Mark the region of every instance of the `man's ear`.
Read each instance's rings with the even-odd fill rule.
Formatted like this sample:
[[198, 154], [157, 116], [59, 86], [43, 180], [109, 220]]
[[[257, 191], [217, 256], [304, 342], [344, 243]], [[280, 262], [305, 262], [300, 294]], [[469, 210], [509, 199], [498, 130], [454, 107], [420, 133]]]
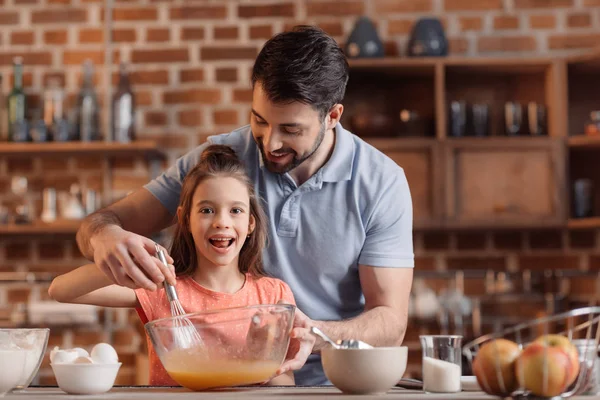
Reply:
[[253, 233], [255, 229], [256, 225], [256, 221], [253, 215], [250, 215], [249, 221], [248, 234], [249, 235]]
[[335, 127], [340, 120], [343, 113], [344, 107], [342, 104], [335, 104], [329, 111], [327, 115], [326, 121], [326, 125], [327, 125], [326, 129], [331, 129], [335, 128]]

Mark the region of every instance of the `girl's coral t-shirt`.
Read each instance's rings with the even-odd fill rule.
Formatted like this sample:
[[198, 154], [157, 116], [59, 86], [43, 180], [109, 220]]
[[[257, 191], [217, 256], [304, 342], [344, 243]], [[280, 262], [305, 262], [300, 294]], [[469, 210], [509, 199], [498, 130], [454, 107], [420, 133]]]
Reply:
[[[281, 301], [295, 305], [294, 295], [288, 285], [279, 279], [264, 277], [257, 278], [250, 274], [246, 274], [246, 280], [241, 289], [232, 294], [212, 291], [200, 285], [190, 277], [178, 278], [176, 288], [177, 294], [180, 302], [187, 313], [206, 311], [235, 307], [264, 304], [275, 304]], [[136, 289], [135, 293], [142, 308], [135, 308], [143, 323], [162, 318], [171, 317], [170, 304], [165, 292], [164, 287], [154, 292], [143, 289]], [[150, 369], [150, 385], [159, 386], [179, 386], [167, 373], [156, 353], [147, 334]]]

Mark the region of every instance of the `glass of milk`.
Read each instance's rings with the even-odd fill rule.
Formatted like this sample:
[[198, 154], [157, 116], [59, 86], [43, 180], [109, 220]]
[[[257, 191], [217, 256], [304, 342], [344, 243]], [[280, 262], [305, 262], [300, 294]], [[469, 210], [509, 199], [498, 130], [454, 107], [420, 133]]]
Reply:
[[423, 357], [422, 364], [423, 386], [423, 391], [431, 393], [452, 393], [461, 391], [462, 359], [462, 347], [461, 349], [462, 336], [456, 335], [421, 335], [420, 339]]

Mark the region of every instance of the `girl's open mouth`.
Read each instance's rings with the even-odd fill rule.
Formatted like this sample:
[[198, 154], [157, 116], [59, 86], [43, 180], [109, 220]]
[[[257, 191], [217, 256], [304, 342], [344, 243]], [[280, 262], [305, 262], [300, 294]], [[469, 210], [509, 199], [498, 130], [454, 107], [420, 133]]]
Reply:
[[209, 241], [213, 247], [221, 251], [225, 250], [232, 246], [235, 241], [235, 239], [230, 237], [216, 237], [212, 238], [209, 238]]

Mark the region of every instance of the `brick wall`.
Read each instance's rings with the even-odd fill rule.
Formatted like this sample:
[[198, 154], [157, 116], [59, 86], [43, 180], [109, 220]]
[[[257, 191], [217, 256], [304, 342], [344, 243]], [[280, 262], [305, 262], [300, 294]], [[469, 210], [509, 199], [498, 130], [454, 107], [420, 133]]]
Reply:
[[[227, 131], [247, 122], [250, 101], [249, 78], [253, 60], [264, 41], [272, 35], [299, 23], [318, 24], [341, 42], [350, 32], [357, 16], [367, 14], [375, 20], [390, 55], [403, 54], [412, 24], [419, 16], [436, 15], [444, 21], [453, 54], [484, 55], [510, 52], [529, 53], [593, 47], [600, 40], [600, 2], [596, 0], [341, 0], [237, 1], [115, 0], [112, 55], [115, 65], [120, 60], [131, 62], [132, 80], [138, 103], [137, 121], [139, 137], [157, 139], [171, 160], [203, 141], [208, 134]], [[88, 57], [96, 63], [98, 91], [104, 104], [103, 89], [108, 84], [105, 73], [104, 1], [98, 0], [0, 0], [0, 73], [3, 78], [1, 89], [5, 95], [12, 86], [11, 60], [16, 55], [23, 55], [25, 64], [25, 84], [31, 108], [39, 108], [44, 86], [50, 77], [60, 78], [68, 94], [68, 105], [73, 105], [80, 81], [80, 64]], [[594, 232], [552, 232], [466, 233], [416, 233], [417, 273], [427, 275], [428, 282], [438, 290], [447, 285], [447, 280], [432, 279], [430, 273], [457, 269], [506, 271], [515, 272], [526, 267], [538, 272], [548, 269], [563, 269], [595, 274], [600, 268], [598, 238]], [[39, 190], [49, 185], [65, 190], [74, 181], [93, 188], [101, 189], [100, 159], [0, 159], [0, 187], [3, 201], [7, 200], [10, 177], [18, 173], [27, 176], [39, 202]], [[72, 237], [0, 238], [0, 265], [2, 271], [61, 273], [83, 263]], [[139, 324], [133, 312], [116, 315], [114, 342], [125, 364], [119, 376], [119, 383], [133, 383], [135, 354], [144, 348]], [[115, 199], [147, 180], [147, 167], [143, 160], [116, 160], [113, 187]], [[17, 283], [0, 285], [0, 308], [13, 309], [31, 299], [44, 298], [48, 283]], [[53, 330], [50, 345], [89, 345], [109, 338], [98, 328]], [[594, 291], [590, 278], [566, 277], [573, 292], [585, 298]], [[483, 282], [471, 279], [466, 284], [467, 294], [480, 294]], [[43, 383], [53, 383], [53, 378], [46, 359], [41, 374]], [[108, 72], [112, 83], [116, 83], [116, 69], [114, 65]]]

